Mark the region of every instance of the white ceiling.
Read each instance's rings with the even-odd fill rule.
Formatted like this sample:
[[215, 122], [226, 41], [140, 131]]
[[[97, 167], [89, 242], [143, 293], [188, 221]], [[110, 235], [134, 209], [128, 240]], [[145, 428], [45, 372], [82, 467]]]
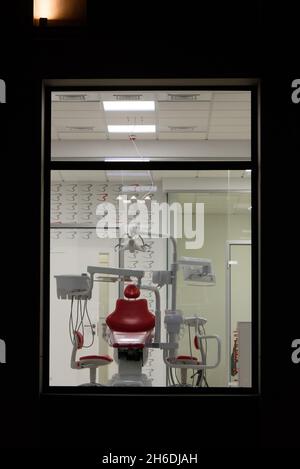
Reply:
[[[52, 92], [52, 140], [128, 140], [128, 134], [108, 134], [107, 125], [137, 124], [156, 124], [156, 134], [137, 134], [137, 140], [168, 140], [250, 140], [251, 136], [250, 128], [251, 118], [251, 93], [247, 91], [194, 91], [181, 91], [147, 92], [143, 91], [125, 92]], [[104, 112], [102, 102], [106, 100], [122, 100], [154, 100], [156, 104], [156, 111], [140, 112]]]

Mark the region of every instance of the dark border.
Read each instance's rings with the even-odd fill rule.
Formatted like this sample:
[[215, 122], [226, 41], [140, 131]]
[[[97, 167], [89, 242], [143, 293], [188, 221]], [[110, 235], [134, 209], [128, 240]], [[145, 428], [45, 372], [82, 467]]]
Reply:
[[[42, 152], [42, 192], [43, 196], [42, 207], [42, 242], [41, 263], [42, 271], [41, 306], [41, 328], [40, 395], [92, 395], [115, 396], [121, 395], [168, 396], [190, 395], [215, 396], [255, 396], [260, 395], [260, 337], [259, 333], [260, 315], [260, 289], [259, 231], [260, 227], [259, 210], [260, 197], [259, 176], [259, 104], [259, 80], [255, 80], [257, 84], [249, 86], [226, 86], [226, 78], [223, 86], [209, 86], [209, 78], [206, 86], [159, 86], [155, 85], [151, 86], [112, 86], [49, 86], [44, 84], [43, 94], [44, 122], [44, 138]], [[119, 387], [87, 388], [72, 386], [49, 386], [50, 300], [49, 289], [50, 273], [50, 200], [51, 170], [77, 170], [146, 169], [170, 169], [170, 162], [157, 161], [138, 163], [109, 163], [102, 161], [51, 161], [51, 92], [56, 91], [116, 91], [136, 90], [149, 91], [160, 90], [210, 90], [239, 91], [244, 90], [251, 91], [251, 161], [200, 161], [172, 162], [172, 170], [194, 169], [201, 170], [217, 170], [252, 169], [252, 189], [251, 193], [252, 207], [252, 215], [251, 219], [252, 235], [252, 388], [224, 388], [214, 387], [208, 388], [136, 387]]]

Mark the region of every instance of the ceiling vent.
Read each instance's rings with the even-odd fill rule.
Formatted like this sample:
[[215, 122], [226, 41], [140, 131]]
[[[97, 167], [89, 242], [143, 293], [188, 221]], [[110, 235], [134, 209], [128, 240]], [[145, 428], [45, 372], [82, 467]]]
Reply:
[[82, 102], [86, 101], [87, 95], [85, 94], [77, 94], [73, 95], [69, 94], [64, 94], [66, 95], [58, 95], [59, 101], [68, 102]]
[[170, 131], [175, 132], [195, 132], [195, 128], [196, 129], [198, 128], [195, 126], [168, 126], [170, 130]]
[[190, 102], [197, 101], [200, 94], [170, 94], [169, 92], [168, 97], [170, 101], [183, 102]]
[[125, 95], [121, 94], [123, 95], [114, 95], [117, 101], [137, 101], [141, 100], [141, 99], [143, 95], [139, 94], [135, 94]]
[[64, 131], [71, 132], [92, 132], [96, 129], [92, 126], [74, 126], [70, 127], [66, 127], [66, 130]]

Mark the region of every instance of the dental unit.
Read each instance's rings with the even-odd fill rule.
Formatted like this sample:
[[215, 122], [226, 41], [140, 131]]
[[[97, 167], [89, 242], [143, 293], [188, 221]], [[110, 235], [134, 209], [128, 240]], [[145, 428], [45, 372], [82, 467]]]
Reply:
[[[86, 386], [104, 386], [96, 382], [96, 369], [116, 361], [119, 370], [110, 379], [107, 386], [127, 386], [131, 387], [151, 386], [152, 382], [142, 370], [147, 362], [149, 349], [161, 350], [162, 365], [166, 367], [166, 386], [198, 387], [207, 386], [206, 370], [218, 367], [221, 360], [221, 341], [217, 335], [207, 335], [205, 331], [206, 319], [196, 314], [185, 316], [181, 310], [177, 309], [176, 300], [178, 270], [182, 269], [185, 282], [194, 285], [215, 285], [215, 278], [211, 260], [185, 257], [177, 260], [177, 245], [174, 237], [168, 236], [174, 250], [170, 270], [152, 271], [152, 285], [146, 285], [143, 281], [146, 272], [144, 270], [95, 266], [87, 266], [87, 273], [80, 275], [55, 275], [58, 299], [71, 300], [70, 327], [69, 333], [73, 346], [71, 357], [71, 368], [76, 369], [90, 369], [90, 381]], [[107, 315], [102, 332], [102, 337], [113, 350], [113, 358], [107, 355], [89, 355], [76, 359], [77, 352], [92, 345], [95, 333], [89, 317], [88, 304], [92, 297], [95, 282], [120, 282], [120, 296], [117, 300], [114, 311]], [[150, 250], [141, 235], [128, 236], [128, 243], [123, 245], [123, 240], [115, 247], [122, 251], [126, 250], [131, 253]], [[166, 339], [162, 341], [162, 319], [160, 290], [164, 287], [171, 289], [171, 307], [165, 311], [164, 318], [165, 335]], [[189, 340], [189, 355], [178, 355], [183, 328], [188, 328]], [[141, 291], [150, 291], [155, 299], [155, 311], [149, 311], [147, 299], [140, 298]], [[216, 342], [216, 360], [211, 364], [207, 359], [208, 341]], [[90, 344], [85, 344], [84, 330], [86, 320], [91, 329], [93, 338]], [[74, 306], [78, 312], [74, 320]]]

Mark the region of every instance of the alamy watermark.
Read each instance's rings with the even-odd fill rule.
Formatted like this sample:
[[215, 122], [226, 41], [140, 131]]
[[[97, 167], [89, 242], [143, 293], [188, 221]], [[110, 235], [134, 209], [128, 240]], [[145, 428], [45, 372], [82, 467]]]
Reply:
[[291, 96], [291, 99], [294, 104], [298, 104], [300, 101], [300, 78], [298, 79], [294, 79], [292, 82], [291, 86], [293, 89]]
[[163, 202], [152, 201], [149, 203], [133, 202], [124, 195], [120, 197], [117, 204], [105, 202], [98, 205], [96, 211], [96, 215], [100, 217], [96, 227], [96, 233], [99, 238], [111, 238], [118, 239], [134, 234], [143, 236], [149, 238], [173, 237], [177, 239], [185, 239], [185, 249], [199, 249], [203, 247], [204, 241], [204, 203], [185, 203], [181, 204], [177, 202], [170, 204]]
[[2, 364], [6, 363], [6, 344], [4, 340], [0, 339], [0, 365], [2, 362]]
[[295, 364], [299, 364], [300, 362], [300, 339], [294, 339], [291, 346], [293, 350], [291, 357], [292, 362]]
[[2, 79], [0, 79], [0, 103], [6, 103], [6, 84], [4, 80]]

